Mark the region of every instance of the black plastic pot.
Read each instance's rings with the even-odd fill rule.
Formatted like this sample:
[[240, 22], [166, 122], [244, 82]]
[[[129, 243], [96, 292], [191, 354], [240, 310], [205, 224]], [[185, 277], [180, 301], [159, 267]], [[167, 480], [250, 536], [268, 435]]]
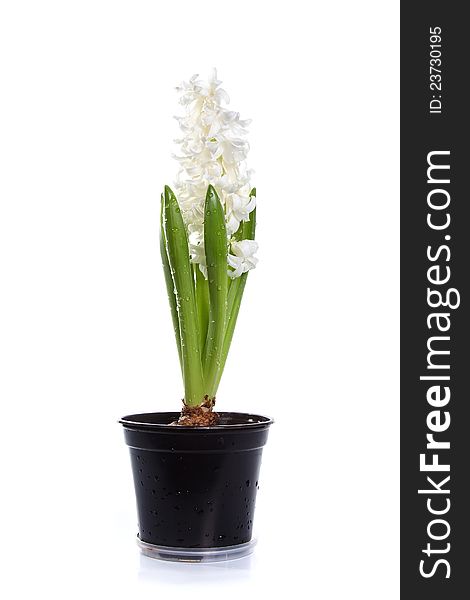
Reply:
[[183, 427], [170, 425], [180, 414], [172, 412], [137, 414], [123, 417], [120, 422], [124, 427], [126, 442], [130, 449], [139, 521], [139, 539], [145, 544], [158, 547], [188, 549], [223, 548], [247, 544], [252, 538], [255, 505], [262, 451], [267, 439], [269, 426], [274, 422], [266, 417], [241, 413], [220, 413], [220, 424], [212, 427]]

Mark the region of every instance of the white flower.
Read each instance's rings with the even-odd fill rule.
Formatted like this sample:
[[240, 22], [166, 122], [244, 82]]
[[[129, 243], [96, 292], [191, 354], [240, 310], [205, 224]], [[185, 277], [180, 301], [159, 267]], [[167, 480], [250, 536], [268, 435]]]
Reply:
[[[222, 104], [229, 104], [229, 97], [223, 89], [214, 69], [207, 82], [200, 80], [196, 74], [188, 82], [184, 82], [176, 88], [180, 94], [180, 102], [186, 109], [185, 115], [177, 118], [183, 134], [182, 138], [176, 141], [180, 147], [180, 154], [174, 157], [181, 163], [175, 185], [176, 195], [179, 201], [185, 223], [188, 229], [192, 263], [200, 264], [200, 268], [206, 277], [203, 229], [205, 197], [209, 183], [213, 185], [219, 196], [225, 211], [228, 243], [243, 221], [249, 221], [249, 216], [256, 204], [256, 197], [250, 197], [251, 187], [250, 183], [251, 171], [247, 168], [246, 161], [249, 145], [245, 138], [250, 121], [240, 119], [239, 113], [228, 110]], [[232, 242], [233, 253], [227, 262], [236, 270], [230, 272], [232, 277], [236, 277], [247, 270], [253, 268], [257, 261], [251, 254], [238, 256], [233, 246], [243, 242]], [[243, 259], [243, 266], [230, 264], [236, 259]], [[254, 248], [252, 243], [246, 247]]]
[[192, 232], [189, 236], [189, 242], [191, 249], [192, 262], [198, 264], [201, 271], [204, 275], [205, 278], [207, 278], [207, 269], [206, 258], [204, 248], [204, 241], [203, 234], [199, 232]]
[[233, 271], [229, 270], [228, 273], [231, 278], [235, 278], [256, 267], [258, 260], [254, 255], [258, 249], [257, 241], [245, 239], [240, 241], [232, 241], [231, 246], [231, 250], [233, 254], [228, 254], [228, 265], [234, 269]]

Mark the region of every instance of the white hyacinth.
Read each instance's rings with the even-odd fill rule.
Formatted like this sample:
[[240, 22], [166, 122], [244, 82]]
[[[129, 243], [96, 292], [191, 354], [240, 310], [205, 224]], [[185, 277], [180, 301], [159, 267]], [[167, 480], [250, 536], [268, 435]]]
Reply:
[[228, 264], [235, 270], [230, 274], [234, 278], [239, 276], [243, 273], [255, 267], [258, 261], [258, 260], [254, 255], [258, 249], [257, 241], [245, 239], [240, 241], [232, 241], [231, 246], [233, 254], [228, 254]]
[[246, 161], [249, 145], [245, 138], [250, 121], [240, 119], [239, 113], [228, 110], [221, 105], [229, 103], [229, 97], [223, 89], [214, 69], [207, 82], [200, 80], [196, 74], [187, 82], [182, 83], [177, 89], [180, 94], [180, 103], [187, 108], [184, 117], [177, 117], [184, 138], [175, 140], [180, 146], [180, 155], [175, 157], [181, 166], [175, 185], [177, 197], [181, 207], [184, 221], [188, 229], [191, 257], [192, 262], [197, 264], [207, 278], [207, 271], [205, 261], [203, 227], [205, 198], [209, 183], [214, 186], [224, 207], [229, 248], [228, 263], [230, 277], [234, 278], [255, 267], [257, 260], [254, 256], [257, 246], [256, 242], [249, 240], [234, 241], [233, 237], [242, 221], [249, 221], [250, 212], [256, 207], [256, 197], [250, 197], [251, 186], [250, 181], [251, 171], [247, 168]]

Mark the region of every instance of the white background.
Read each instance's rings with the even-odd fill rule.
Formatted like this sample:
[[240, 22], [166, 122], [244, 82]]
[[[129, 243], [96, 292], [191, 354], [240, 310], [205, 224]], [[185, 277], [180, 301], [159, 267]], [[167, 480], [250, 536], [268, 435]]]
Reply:
[[[161, 591], [173, 598], [251, 598], [281, 593], [303, 598], [384, 600], [398, 597], [398, 2], [369, 0], [317, 2], [126, 1], [26, 2], [18, 0], [0, 3], [1, 368], [2, 594], [4, 598], [158, 598]], [[135, 542], [136, 518], [129, 460], [118, 418], [130, 412], [178, 409], [182, 388], [159, 256], [157, 232], [160, 188], [173, 179], [177, 167], [170, 155], [178, 124], [171, 117], [180, 111], [173, 86], [197, 72], [205, 76], [214, 65], [242, 118], [252, 118], [250, 162], [258, 192], [259, 267], [249, 277], [236, 334], [218, 396], [218, 409], [264, 413], [276, 418], [265, 449], [255, 529], [260, 542], [253, 558], [215, 566], [173, 565], [139, 557]]]

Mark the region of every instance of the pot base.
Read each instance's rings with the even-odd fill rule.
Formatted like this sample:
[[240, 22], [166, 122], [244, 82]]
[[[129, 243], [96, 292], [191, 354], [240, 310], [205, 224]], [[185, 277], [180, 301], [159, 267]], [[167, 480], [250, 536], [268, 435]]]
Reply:
[[202, 563], [227, 561], [242, 558], [251, 554], [257, 541], [253, 539], [246, 543], [231, 546], [208, 548], [184, 548], [161, 546], [154, 545], [141, 540], [137, 534], [137, 543], [143, 555], [155, 559], [178, 562]]

